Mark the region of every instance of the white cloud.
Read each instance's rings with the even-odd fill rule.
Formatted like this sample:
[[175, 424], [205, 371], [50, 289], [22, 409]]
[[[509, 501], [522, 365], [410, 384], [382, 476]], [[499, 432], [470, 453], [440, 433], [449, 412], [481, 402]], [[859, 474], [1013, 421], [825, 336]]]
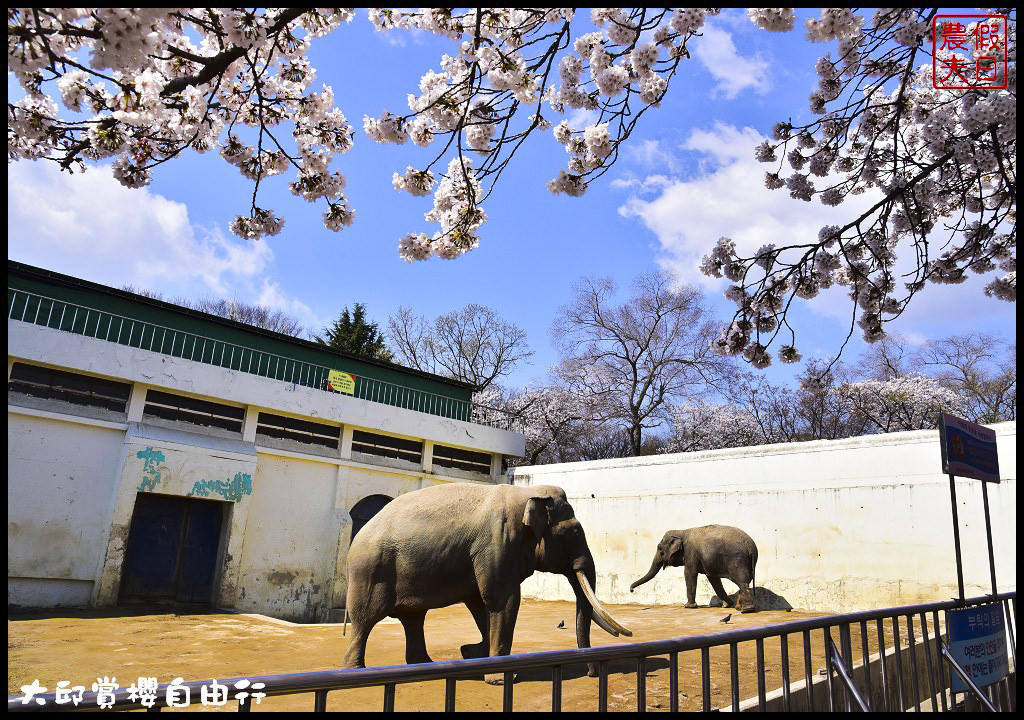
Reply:
[[735, 240], [739, 252], [750, 252], [767, 243], [780, 245], [806, 238], [816, 239], [821, 226], [838, 223], [837, 209], [791, 199], [785, 190], [772, 191], [765, 188], [762, 181], [766, 167], [753, 159], [754, 147], [765, 138], [751, 128], [738, 129], [731, 125], [717, 124], [711, 130], [694, 130], [682, 147], [697, 154], [696, 163], [705, 169], [690, 180], [661, 181], [662, 191], [657, 197], [647, 200], [634, 195], [618, 210], [622, 216], [637, 218], [658, 237], [663, 254], [662, 263], [673, 267], [683, 280], [718, 287], [723, 281], [703, 276], [698, 267], [701, 259], [722, 235]]
[[[713, 129], [709, 130], [697, 129], [692, 130], [690, 135], [681, 147], [687, 150], [698, 152], [711, 157], [719, 164], [723, 164], [751, 159], [753, 153], [752, 148], [764, 139], [758, 132], [748, 126], [740, 130], [733, 126], [716, 121]], [[755, 163], [759, 167], [763, 167], [759, 164]]]
[[[767, 165], [754, 160], [754, 147], [765, 139], [753, 129], [716, 124], [712, 129], [694, 130], [681, 147], [696, 153], [697, 176], [685, 179], [656, 176], [618, 181], [614, 186], [630, 189], [631, 195], [618, 211], [624, 217], [638, 219], [656, 235], [661, 251], [658, 264], [677, 273], [681, 281], [703, 286], [718, 298], [727, 281], [706, 276], [698, 268], [702, 257], [710, 252], [719, 237], [733, 238], [739, 254], [749, 256], [764, 244], [787, 245], [816, 242], [820, 228], [827, 225], [844, 225], [870, 207], [879, 197], [876, 191], [866, 192], [835, 207], [792, 199], [785, 189], [769, 190], [762, 184]], [[930, 284], [916, 296], [904, 314], [886, 327], [887, 331], [904, 334], [914, 342], [971, 330], [972, 322], [982, 331], [1003, 335], [1007, 330], [1014, 335], [1013, 305], [985, 297], [981, 289], [991, 277], [972, 276], [962, 286]], [[830, 331], [841, 339], [849, 328], [852, 306], [845, 287], [833, 287], [810, 302], [798, 300], [794, 306], [803, 329], [818, 331], [814, 318], [827, 318]], [[898, 276], [915, 266], [915, 258], [909, 244], [903, 244], [895, 270]], [[825, 186], [829, 178], [811, 178], [819, 188]], [[854, 328], [854, 345], [859, 345], [860, 329]], [[656, 195], [639, 196], [653, 189]]]
[[573, 111], [567, 119], [570, 129], [582, 129], [588, 126], [596, 124], [600, 114], [595, 110], [580, 108]]
[[306, 327], [317, 331], [322, 327], [329, 324], [312, 311], [310, 307], [297, 299], [290, 296], [276, 283], [263, 277], [261, 289], [255, 300], [256, 304], [274, 309], [278, 309], [299, 320]]
[[610, 186], [617, 189], [631, 189], [634, 193], [645, 194], [653, 191], [660, 190], [673, 184], [674, 181], [667, 176], [658, 174], [649, 176], [642, 180], [635, 177], [617, 178], [611, 181]]
[[703, 37], [694, 39], [692, 53], [718, 82], [712, 94], [713, 97], [723, 96], [731, 101], [744, 89], [751, 88], [760, 94], [764, 94], [772, 87], [768, 73], [769, 63], [758, 55], [747, 57], [740, 56], [730, 33], [709, 22], [702, 30]]
[[225, 236], [218, 228], [199, 229], [190, 222], [187, 206], [144, 189], [126, 189], [114, 180], [108, 168], [95, 168], [73, 175], [60, 172], [53, 163], [21, 161], [8, 166], [8, 255], [11, 259], [115, 287], [127, 284], [163, 293], [167, 297], [196, 298], [212, 294], [218, 297], [254, 296], [265, 283], [274, 255], [266, 241], [252, 242]]
[[[873, 196], [869, 193], [852, 199], [837, 208], [828, 207], [815, 200], [810, 203], [790, 198], [786, 190], [768, 190], [762, 182], [767, 166], [754, 160], [754, 147], [765, 139], [756, 130], [717, 123], [711, 129], [694, 129], [681, 147], [693, 153], [698, 173], [692, 178], [667, 180], [661, 175], [630, 183], [622, 182], [618, 187], [630, 187], [632, 194], [618, 212], [624, 217], [638, 219], [657, 236], [661, 251], [659, 264], [676, 272], [681, 281], [699, 285], [716, 294], [727, 284], [724, 280], [706, 276], [698, 270], [701, 259], [710, 252], [719, 237], [729, 237], [735, 242], [739, 253], [748, 256], [765, 244], [786, 245], [816, 241], [820, 229], [827, 225], [841, 225], [871, 204]], [[810, 306], [815, 313], [848, 322], [850, 307], [846, 294], [841, 289], [820, 295]], [[640, 197], [641, 192], [653, 189], [660, 191], [653, 197]]]
[[678, 172], [680, 168], [679, 159], [658, 140], [650, 139], [644, 139], [636, 142], [632, 142], [623, 146], [628, 159], [648, 170], [663, 167], [674, 173]]

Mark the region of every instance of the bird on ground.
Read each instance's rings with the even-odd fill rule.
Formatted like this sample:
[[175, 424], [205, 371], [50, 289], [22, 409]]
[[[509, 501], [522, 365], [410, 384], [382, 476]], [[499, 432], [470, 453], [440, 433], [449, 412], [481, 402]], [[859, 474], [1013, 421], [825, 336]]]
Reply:
[[721, 623], [729, 623], [731, 618], [731, 614], [729, 614], [720, 620]]
[[562, 629], [565, 627], [565, 623], [564, 620], [561, 620], [557, 626], [557, 628]]

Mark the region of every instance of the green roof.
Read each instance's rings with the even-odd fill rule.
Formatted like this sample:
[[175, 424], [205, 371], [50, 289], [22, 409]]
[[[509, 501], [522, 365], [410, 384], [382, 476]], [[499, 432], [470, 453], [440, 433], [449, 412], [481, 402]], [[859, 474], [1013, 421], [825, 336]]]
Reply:
[[152, 298], [8, 260], [8, 317], [168, 354], [287, 381], [324, 389], [328, 369], [355, 375], [356, 397], [469, 421], [473, 385], [388, 362], [336, 351], [315, 343]]

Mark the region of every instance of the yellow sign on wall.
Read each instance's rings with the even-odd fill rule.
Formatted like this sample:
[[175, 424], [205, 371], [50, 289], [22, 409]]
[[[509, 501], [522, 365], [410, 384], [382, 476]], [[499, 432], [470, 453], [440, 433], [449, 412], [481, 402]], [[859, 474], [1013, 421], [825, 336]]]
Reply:
[[338, 371], [330, 370], [328, 380], [328, 389], [336, 392], [353, 395], [355, 390], [355, 376], [351, 374], [345, 373]]

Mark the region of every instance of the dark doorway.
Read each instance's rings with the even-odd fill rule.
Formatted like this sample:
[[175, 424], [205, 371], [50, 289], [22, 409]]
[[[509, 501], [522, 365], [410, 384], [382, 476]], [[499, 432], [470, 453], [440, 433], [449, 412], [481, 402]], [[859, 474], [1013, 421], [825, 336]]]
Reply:
[[120, 596], [124, 599], [170, 599], [180, 602], [194, 602], [211, 603], [226, 502], [146, 493], [138, 493], [136, 501], [123, 564]]
[[351, 513], [352, 521], [352, 533], [351, 537], [354, 539], [359, 530], [387, 504], [394, 498], [388, 496], [376, 494], [368, 496], [359, 501], [352, 509]]

